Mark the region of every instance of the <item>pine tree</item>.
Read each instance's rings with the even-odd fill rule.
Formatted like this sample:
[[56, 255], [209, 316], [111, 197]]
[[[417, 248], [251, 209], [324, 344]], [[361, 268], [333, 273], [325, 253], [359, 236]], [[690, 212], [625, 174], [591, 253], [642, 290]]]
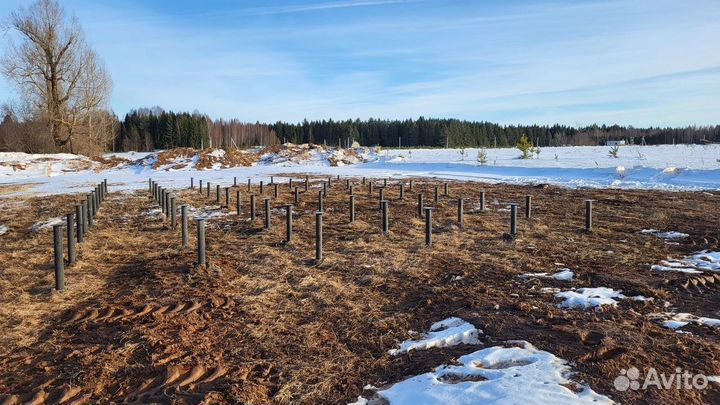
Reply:
[[530, 153], [533, 146], [526, 135], [523, 134], [520, 138], [520, 139], [516, 145], [516, 148], [520, 150], [522, 153], [521, 159], [526, 159], [530, 158]]

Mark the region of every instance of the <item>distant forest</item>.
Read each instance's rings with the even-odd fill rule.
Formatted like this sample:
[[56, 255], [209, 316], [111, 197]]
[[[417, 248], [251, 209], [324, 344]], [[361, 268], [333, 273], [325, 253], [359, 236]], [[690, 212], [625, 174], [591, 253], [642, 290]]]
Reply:
[[526, 135], [535, 146], [594, 145], [602, 145], [608, 140], [625, 140], [629, 144], [660, 144], [720, 142], [720, 125], [709, 127], [663, 128], [637, 128], [617, 126], [591, 126], [580, 128], [558, 125], [550, 126], [528, 125], [503, 125], [487, 122], [465, 121], [454, 119], [426, 119], [422, 117], [416, 120], [389, 120], [305, 121], [299, 124], [276, 123], [271, 126], [279, 140], [297, 143], [324, 143], [336, 145], [341, 144], [346, 145], [349, 139], [357, 141], [362, 145], [379, 145], [387, 147], [413, 147], [417, 146], [436, 147], [506, 147], [515, 146], [522, 135]]
[[618, 126], [591, 126], [580, 128], [558, 125], [550, 126], [528, 125], [502, 125], [486, 122], [464, 121], [453, 119], [432, 119], [384, 120], [304, 121], [300, 123], [278, 122], [274, 124], [245, 123], [235, 120], [214, 120], [200, 113], [178, 113], [165, 111], [158, 107], [130, 111], [120, 123], [120, 129], [114, 145], [114, 150], [133, 150], [144, 151], [177, 147], [194, 147], [243, 148], [253, 146], [265, 146], [287, 142], [300, 143], [310, 143], [348, 146], [355, 141], [364, 146], [409, 147], [514, 147], [522, 135], [526, 135], [536, 146], [590, 145], [603, 145], [608, 140], [624, 140], [629, 144], [656, 144], [720, 142], [720, 125], [707, 127], [663, 128], [638, 128]]

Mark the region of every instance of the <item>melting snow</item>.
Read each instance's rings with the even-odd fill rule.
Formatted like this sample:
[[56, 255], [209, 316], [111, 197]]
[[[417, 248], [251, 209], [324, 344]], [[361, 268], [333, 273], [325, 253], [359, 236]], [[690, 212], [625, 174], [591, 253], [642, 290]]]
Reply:
[[301, 145], [285, 144], [286, 147], [276, 152], [266, 153], [259, 158], [257, 164], [263, 166], [273, 165], [274, 166], [319, 166], [323, 167], [352, 165], [372, 161], [377, 159], [375, 148], [371, 148], [361, 147], [349, 149], [341, 149], [319, 145], [299, 144]]
[[188, 206], [188, 215], [190, 219], [204, 219], [206, 220], [226, 216], [229, 214], [221, 210], [219, 206], [209, 206], [198, 208]]
[[683, 239], [689, 237], [689, 235], [684, 233], [673, 231], [666, 231], [664, 232], [659, 230], [653, 229], [645, 229], [640, 231], [643, 234], [648, 234], [660, 238], [668, 240], [672, 240]]
[[658, 316], [659, 318], [668, 318], [662, 322], [663, 326], [670, 329], [676, 329], [681, 328], [690, 323], [712, 327], [720, 327], [720, 319], [701, 317], [688, 313], [679, 313], [675, 314], [671, 313], [667, 313]]
[[520, 275], [520, 277], [527, 278], [531, 277], [542, 278], [551, 278], [560, 281], [569, 281], [573, 279], [574, 273], [570, 269], [566, 268], [560, 268], [556, 273], [552, 274], [546, 273], [547, 272], [541, 273], [527, 273]]
[[218, 158], [221, 158], [225, 156], [225, 150], [219, 149], [215, 149], [208, 155], [210, 156]]
[[651, 271], [670, 271], [694, 274], [702, 273], [703, 270], [716, 271], [720, 271], [720, 252], [715, 252], [704, 250], [682, 259], [675, 259], [669, 258], [660, 262], [660, 264], [651, 266]]
[[[527, 342], [512, 342], [520, 347], [506, 347], [498, 346], [486, 348], [458, 358], [459, 365], [442, 365], [429, 372], [404, 380], [376, 393], [378, 397], [391, 405], [463, 405], [467, 404], [500, 405], [541, 405], [554, 404], [558, 405], [613, 404], [612, 400], [595, 392], [591, 389], [569, 379], [572, 371], [565, 361], [548, 352], [539, 350]], [[354, 403], [360, 405], [370, 403], [360, 398]]]
[[56, 218], [52, 218], [46, 221], [42, 221], [38, 222], [31, 226], [30, 230], [33, 232], [39, 232], [46, 229], [51, 229], [55, 225], [61, 225], [65, 224], [65, 219], [58, 217]]
[[3, 225], [0, 224], [0, 235], [6, 234], [8, 230], [9, 230], [7, 226]]
[[143, 212], [142, 215], [148, 218], [156, 218], [161, 216], [162, 212], [161, 208], [152, 208]]
[[388, 351], [392, 355], [398, 355], [413, 350], [422, 350], [437, 347], [439, 348], [453, 346], [460, 344], [479, 344], [478, 334], [483, 332], [473, 325], [457, 317], [452, 317], [435, 323], [431, 326], [430, 331], [424, 335], [422, 339], [416, 340], [409, 340], [402, 342], [399, 349], [392, 349]]
[[557, 306], [564, 308], [580, 308], [585, 309], [594, 307], [598, 308], [604, 305], [616, 305], [619, 300], [628, 298], [634, 300], [641, 301], [652, 300], [652, 298], [647, 298], [640, 295], [632, 297], [627, 297], [620, 292], [606, 287], [597, 287], [595, 288], [581, 288], [573, 290], [559, 292], [554, 295], [565, 300]]

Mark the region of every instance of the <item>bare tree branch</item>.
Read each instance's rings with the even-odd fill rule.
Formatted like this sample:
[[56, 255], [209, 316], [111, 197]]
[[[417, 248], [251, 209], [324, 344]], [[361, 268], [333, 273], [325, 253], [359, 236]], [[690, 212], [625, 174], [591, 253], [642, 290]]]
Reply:
[[26, 9], [22, 8], [10, 15], [10, 27], [20, 34], [20, 45], [11, 44], [7, 54], [2, 61], [3, 74], [15, 83], [27, 102], [38, 109], [38, 114], [45, 117], [49, 134], [57, 148], [72, 143], [73, 136], [96, 111], [103, 107], [111, 91], [112, 83], [109, 75], [95, 53], [86, 43], [81, 29], [75, 17], [67, 18], [63, 9], [56, 0], [38, 0]]

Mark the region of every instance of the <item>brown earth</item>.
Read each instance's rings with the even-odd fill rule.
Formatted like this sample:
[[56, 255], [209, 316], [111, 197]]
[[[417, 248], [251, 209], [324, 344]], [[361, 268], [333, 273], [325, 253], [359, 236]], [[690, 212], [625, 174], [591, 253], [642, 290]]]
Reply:
[[[176, 158], [184, 158], [189, 159], [198, 154], [198, 160], [195, 165], [195, 169], [200, 170], [211, 169], [216, 164], [223, 168], [243, 166], [250, 166], [257, 158], [256, 154], [228, 148], [222, 156], [214, 156], [213, 153], [219, 149], [206, 149], [198, 150], [191, 148], [175, 148], [168, 150], [157, 152], [157, 159], [153, 165], [153, 169], [157, 169], [162, 166], [172, 163]], [[180, 169], [186, 167], [184, 163], [173, 169]]]
[[[666, 300], [680, 312], [718, 318], [718, 282], [683, 286], [689, 275], [649, 272], [649, 266], [669, 256], [678, 257], [703, 249], [719, 250], [719, 194], [616, 190], [583, 190], [454, 182], [434, 213], [434, 246], [424, 247], [424, 222], [416, 217], [416, 192], [422, 191], [430, 203], [437, 180], [415, 179], [414, 190], [399, 201], [397, 184], [391, 181], [385, 194], [390, 206], [390, 234], [382, 235], [378, 199], [354, 178], [358, 221], [347, 224], [347, 192], [342, 181], [334, 181], [326, 201], [324, 219], [325, 261], [314, 266], [314, 222], [319, 183], [314, 183], [295, 211], [295, 235], [291, 244], [284, 244], [284, 211], [278, 207], [293, 200], [285, 183], [273, 205], [271, 230], [262, 230], [262, 218], [249, 222], [245, 186], [241, 186], [244, 212], [209, 219], [207, 229], [209, 269], [195, 269], [195, 226], [190, 224], [191, 248], [181, 249], [179, 230], [170, 230], [162, 218], [145, 214], [155, 206], [146, 191], [130, 194], [112, 193], [101, 208], [95, 225], [79, 249], [78, 263], [66, 270], [67, 289], [53, 293], [51, 231], [30, 232], [33, 223], [66, 214], [78, 197], [71, 195], [3, 199], [0, 223], [9, 226], [0, 249], [0, 404], [156, 403], [169, 404], [341, 404], [354, 401], [367, 384], [381, 386], [450, 362], [458, 356], [505, 340], [522, 339], [569, 361], [577, 373], [574, 378], [624, 404], [720, 404], [720, 387], [713, 383], [705, 390], [657, 390], [617, 392], [611, 384], [621, 369], [654, 367], [668, 375], [678, 368], [720, 376], [718, 329], [687, 325], [685, 335], [663, 328], [648, 315], [667, 311]], [[428, 350], [392, 358], [387, 351], [409, 337], [408, 330], [427, 330], [431, 322], [457, 315], [484, 330], [483, 345]], [[651, 302], [624, 300], [601, 311], [560, 309], [553, 295], [539, 291], [543, 287], [602, 287], [654, 298]], [[520, 206], [518, 238], [511, 243], [502, 238], [508, 227], [507, 202], [522, 202], [525, 194], [534, 196], [533, 219], [524, 219]], [[525, 272], [551, 272], [567, 266], [577, 273], [571, 282], [517, 277]], [[675, 245], [638, 232], [646, 228], [687, 232], [691, 237]], [[194, 190], [178, 190], [180, 201], [200, 208], [216, 203]], [[595, 199], [595, 229], [590, 234], [582, 230], [585, 198]], [[455, 197], [466, 197], [465, 229], [457, 227]], [[487, 191], [488, 212], [475, 211], [479, 190]]]

